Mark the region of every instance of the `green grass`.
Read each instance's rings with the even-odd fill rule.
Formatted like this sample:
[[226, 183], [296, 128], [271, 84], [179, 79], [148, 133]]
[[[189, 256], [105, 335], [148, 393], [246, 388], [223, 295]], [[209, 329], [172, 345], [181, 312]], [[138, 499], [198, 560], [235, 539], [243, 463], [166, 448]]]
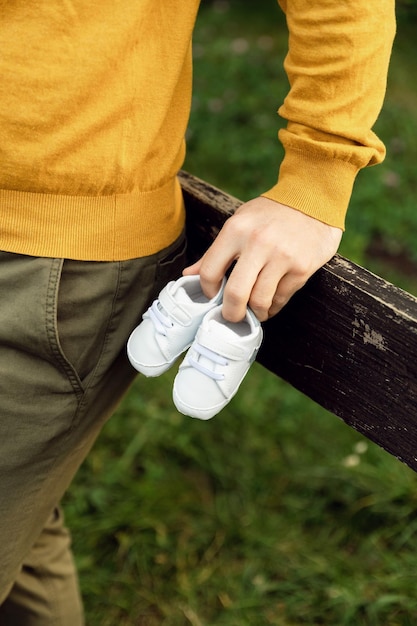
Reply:
[[185, 418], [174, 411], [170, 397], [173, 371], [156, 380], [139, 379], [83, 467], [67, 499], [66, 509], [73, 531], [83, 587], [91, 625], [135, 624], [198, 625], [335, 624], [340, 625], [413, 624], [412, 616], [417, 614], [417, 600], [415, 596], [416, 480], [413, 472], [256, 365], [251, 371], [237, 396], [222, 414], [207, 424]]
[[[138, 378], [81, 469], [65, 500], [66, 518], [72, 531], [89, 626], [316, 626], [414, 626], [417, 618], [416, 576], [417, 568], [417, 474], [255, 363], [231, 404], [216, 418], [206, 423], [184, 417], [175, 411], [170, 397], [174, 370], [155, 380]], [[287, 87], [280, 60], [285, 50], [286, 33], [275, 2], [230, 4], [218, 1], [202, 9], [196, 33], [195, 97], [189, 135], [187, 169], [243, 199], [252, 197], [273, 183], [280, 154], [275, 135], [280, 121], [274, 113]], [[385, 164], [362, 174], [354, 193], [342, 253], [388, 276], [412, 290], [416, 284], [414, 278], [391, 270], [385, 259], [370, 259], [368, 251], [376, 235], [391, 246], [390, 252], [415, 259], [415, 168], [417, 119], [414, 83], [417, 54], [415, 38], [402, 38], [394, 55], [387, 103], [378, 125], [390, 152]]]

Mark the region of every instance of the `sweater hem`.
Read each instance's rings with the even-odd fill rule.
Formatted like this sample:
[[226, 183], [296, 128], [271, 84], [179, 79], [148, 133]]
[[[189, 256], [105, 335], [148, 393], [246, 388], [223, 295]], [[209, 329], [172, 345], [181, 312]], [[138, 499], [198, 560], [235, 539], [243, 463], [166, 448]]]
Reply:
[[181, 189], [177, 178], [173, 178], [160, 188], [150, 191], [104, 196], [81, 196], [59, 195], [0, 189], [0, 250], [33, 256], [68, 258], [76, 260], [105, 261], [117, 261], [147, 256], [156, 253], [171, 244], [180, 234], [184, 227], [185, 215]]

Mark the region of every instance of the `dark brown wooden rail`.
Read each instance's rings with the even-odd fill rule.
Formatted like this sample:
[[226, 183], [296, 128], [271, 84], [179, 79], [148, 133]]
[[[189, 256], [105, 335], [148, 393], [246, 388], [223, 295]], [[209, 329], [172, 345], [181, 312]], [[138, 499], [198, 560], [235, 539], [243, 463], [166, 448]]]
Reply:
[[[336, 254], [333, 259], [317, 272], [280, 313], [264, 325], [265, 339], [258, 357], [260, 363], [390, 453], [417, 471], [417, 299], [363, 268]], [[187, 225], [191, 258], [197, 258], [209, 246], [224, 222], [240, 204], [238, 200], [183, 171], [180, 176], [187, 209]]]

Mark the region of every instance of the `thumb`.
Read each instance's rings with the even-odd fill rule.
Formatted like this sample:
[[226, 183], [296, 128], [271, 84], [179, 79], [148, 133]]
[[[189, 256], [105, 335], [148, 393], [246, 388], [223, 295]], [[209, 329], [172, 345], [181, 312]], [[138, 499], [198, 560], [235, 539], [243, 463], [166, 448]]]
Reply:
[[200, 273], [200, 269], [202, 261], [202, 259], [199, 260], [193, 264], [184, 268], [183, 272], [181, 273], [185, 276], [193, 275], [197, 275]]

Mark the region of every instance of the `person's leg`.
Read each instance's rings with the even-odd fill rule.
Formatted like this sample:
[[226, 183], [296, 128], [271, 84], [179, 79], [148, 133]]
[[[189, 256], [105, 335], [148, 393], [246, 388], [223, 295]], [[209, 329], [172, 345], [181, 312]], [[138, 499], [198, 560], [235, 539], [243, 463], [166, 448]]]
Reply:
[[[46, 534], [42, 530], [95, 440], [105, 420], [110, 416], [136, 374], [127, 361], [125, 346], [128, 336], [140, 319], [143, 312], [167, 280], [178, 277], [185, 263], [183, 243], [177, 243], [161, 253], [142, 259], [117, 263], [95, 263], [33, 258], [0, 252], [0, 291], [2, 298], [0, 315], [0, 604], [6, 599], [37, 539], [44, 541]], [[19, 625], [52, 626], [59, 623], [63, 626], [79, 626], [82, 622], [49, 620], [39, 615], [35, 623], [30, 606], [27, 615], [19, 621]], [[56, 537], [49, 533], [49, 539], [54, 541]]]
[[18, 576], [7, 598], [0, 609], [0, 626], [42, 626], [46, 624], [54, 624], [58, 626], [65, 624], [77, 626], [84, 624], [82, 604], [79, 592], [77, 575], [70, 547], [70, 534], [63, 524], [62, 512], [57, 508], [53, 512], [39, 537], [22, 565]]

